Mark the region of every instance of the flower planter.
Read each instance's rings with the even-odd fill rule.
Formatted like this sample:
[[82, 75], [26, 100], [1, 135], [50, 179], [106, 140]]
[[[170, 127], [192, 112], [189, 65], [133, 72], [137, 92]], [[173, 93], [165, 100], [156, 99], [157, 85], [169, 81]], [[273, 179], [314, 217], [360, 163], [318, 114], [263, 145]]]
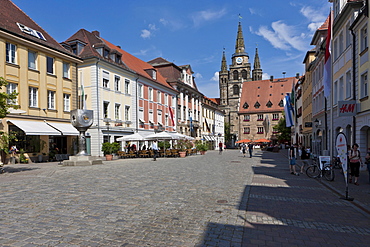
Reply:
[[205, 155], [206, 151], [199, 151], [201, 155]]
[[106, 154], [105, 156], [107, 161], [111, 161], [113, 159], [113, 155], [111, 154]]
[[186, 156], [186, 152], [184, 151], [180, 151], [179, 154], [179, 156], [183, 158], [184, 157]]

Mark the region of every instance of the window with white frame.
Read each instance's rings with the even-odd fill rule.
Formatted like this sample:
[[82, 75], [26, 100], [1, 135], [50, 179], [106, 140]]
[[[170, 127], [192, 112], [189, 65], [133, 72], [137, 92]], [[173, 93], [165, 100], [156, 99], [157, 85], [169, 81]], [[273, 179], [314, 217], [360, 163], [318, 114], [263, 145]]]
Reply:
[[250, 132], [250, 127], [244, 127], [243, 130], [244, 135], [245, 134], [249, 134]]
[[148, 92], [148, 97], [149, 101], [152, 101], [153, 99], [153, 90], [154, 89], [150, 88], [148, 90], [149, 94]]
[[344, 43], [343, 36], [343, 32], [340, 32], [339, 37], [339, 54], [342, 54], [344, 50]]
[[71, 95], [69, 94], [63, 94], [63, 109], [65, 112], [69, 112], [70, 110], [70, 99]]
[[367, 39], [367, 26], [365, 26], [365, 27], [361, 29], [360, 33], [361, 37], [360, 44], [361, 51], [365, 50], [367, 47], [368, 46], [367, 41], [368, 37]]
[[368, 83], [367, 72], [366, 72], [361, 75], [361, 98], [368, 96]]
[[350, 98], [351, 96], [352, 85], [351, 80], [352, 82], [352, 76], [351, 71], [348, 71], [346, 74], [346, 98]]
[[52, 74], [54, 74], [54, 58], [47, 56], [46, 63], [47, 61], [47, 73]]
[[139, 98], [143, 98], [144, 94], [143, 93], [143, 85], [142, 84], [138, 84], [138, 96]]
[[172, 102], [172, 107], [176, 108], [176, 103], [177, 105], [176, 99], [173, 95], [172, 97], [172, 101], [171, 104]]
[[344, 100], [344, 81], [343, 77], [340, 77], [339, 81], [338, 96], [338, 101], [340, 101]]
[[162, 110], [158, 109], [157, 110], [157, 118], [158, 124], [159, 122], [162, 126], [163, 125], [162, 120]]
[[109, 72], [103, 71], [103, 85], [101, 85], [105, 88], [109, 88]]
[[167, 107], [168, 103], [168, 94], [165, 94], [164, 97], [164, 103]]
[[243, 120], [244, 121], [250, 121], [250, 115], [244, 115]]
[[115, 78], [114, 87], [115, 91], [120, 91], [120, 77], [119, 76], [115, 76]]
[[125, 108], [125, 121], [129, 121], [130, 119], [130, 106], [126, 105]]
[[48, 109], [55, 109], [55, 91], [48, 90]]
[[66, 78], [70, 78], [70, 63], [64, 62], [63, 63], [63, 77]]
[[262, 121], [263, 119], [263, 114], [257, 114], [257, 121]]
[[15, 44], [9, 43], [7, 41], [6, 46], [6, 62], [15, 64], [16, 62], [16, 50], [17, 48]]
[[264, 132], [264, 128], [262, 127], [257, 127], [257, 134], [263, 134]]
[[38, 88], [33, 87], [29, 87], [29, 106], [32, 107], [37, 107], [38, 105]]
[[[7, 87], [7, 94], [10, 94], [14, 92], [17, 92], [17, 84], [15, 83], [8, 83], [6, 89]], [[17, 99], [12, 100], [8, 99], [7, 102], [9, 104], [13, 104], [13, 105], [17, 104]]]
[[109, 102], [105, 101], [103, 103], [103, 118], [108, 118], [109, 116]]
[[37, 69], [36, 65], [37, 57], [37, 53], [33, 51], [29, 50], [28, 53], [28, 67], [29, 69], [33, 69], [35, 70]]
[[115, 106], [115, 119], [120, 119], [120, 107], [121, 105], [116, 103]]
[[279, 120], [279, 113], [273, 113], [272, 120]]
[[339, 55], [338, 44], [338, 38], [334, 40], [334, 48], [333, 46], [334, 50], [333, 48], [334, 52], [334, 60], [336, 60], [337, 59]]
[[130, 82], [128, 79], [125, 79], [125, 94], [129, 94], [129, 90]]
[[157, 102], [160, 103], [161, 103], [161, 92], [159, 91], [157, 91]]

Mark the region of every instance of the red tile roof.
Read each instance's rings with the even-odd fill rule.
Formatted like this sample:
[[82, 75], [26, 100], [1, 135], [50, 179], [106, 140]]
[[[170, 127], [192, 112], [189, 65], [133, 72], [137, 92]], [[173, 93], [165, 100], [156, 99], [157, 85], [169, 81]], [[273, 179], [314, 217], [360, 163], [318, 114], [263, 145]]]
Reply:
[[[0, 30], [4, 31], [34, 42], [51, 48], [69, 55], [76, 56], [67, 50], [63, 47], [55, 40], [42, 28], [25, 13], [17, 6], [12, 2], [8, 0], [0, 0]], [[26, 33], [21, 30], [17, 24], [19, 23], [39, 32], [44, 36], [46, 40], [41, 39], [32, 35]]]
[[[243, 82], [242, 90], [242, 94], [240, 100], [239, 113], [252, 113], [275, 112], [279, 112], [283, 111], [283, 107], [280, 107], [279, 104], [286, 94], [292, 91], [293, 82], [295, 83], [299, 80], [295, 77], [286, 78], [274, 79], [272, 83], [270, 80], [250, 81]], [[270, 100], [272, 104], [272, 107], [267, 107], [266, 105]], [[255, 108], [256, 101], [260, 104], [260, 108]], [[243, 106], [246, 102], [249, 106], [246, 110]]]

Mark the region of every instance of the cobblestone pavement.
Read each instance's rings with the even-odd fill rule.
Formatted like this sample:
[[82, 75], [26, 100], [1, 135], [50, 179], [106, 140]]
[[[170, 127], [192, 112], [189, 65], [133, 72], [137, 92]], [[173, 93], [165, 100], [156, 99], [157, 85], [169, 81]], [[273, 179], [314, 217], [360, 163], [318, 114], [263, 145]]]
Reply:
[[361, 186], [349, 185], [350, 194], [356, 199], [352, 202], [339, 198], [345, 195], [345, 184], [343, 176], [336, 170], [336, 179], [332, 182], [308, 178], [304, 173], [299, 176], [291, 175], [285, 150], [279, 153], [263, 152], [257, 154], [260, 162], [252, 164], [254, 173], [251, 185], [247, 187], [248, 195], [243, 242], [243, 246], [370, 246], [370, 185], [364, 181], [368, 179], [367, 171], [359, 175], [363, 182]]
[[331, 184], [306, 177], [290, 175], [286, 157], [282, 153], [276, 153], [256, 151], [253, 158], [243, 158], [237, 150], [228, 150], [221, 155], [216, 151], [209, 151], [204, 155], [197, 155], [184, 158], [159, 158], [155, 163], [149, 159], [127, 159], [106, 162], [102, 165], [74, 167], [64, 167], [51, 163], [6, 166], [6, 173], [0, 175], [0, 246], [198, 246], [369, 246], [370, 236], [369, 191], [364, 189], [370, 184], [364, 184], [357, 187], [350, 186], [354, 202], [338, 199], [341, 186], [339, 176]]

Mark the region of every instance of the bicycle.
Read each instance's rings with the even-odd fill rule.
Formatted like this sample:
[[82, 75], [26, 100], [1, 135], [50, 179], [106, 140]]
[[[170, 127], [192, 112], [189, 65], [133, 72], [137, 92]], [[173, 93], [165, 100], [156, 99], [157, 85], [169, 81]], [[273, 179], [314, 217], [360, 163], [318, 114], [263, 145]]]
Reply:
[[317, 159], [313, 159], [313, 164], [309, 166], [306, 170], [306, 175], [311, 178], [314, 178], [323, 177], [327, 180], [329, 181], [333, 181], [335, 176], [332, 164], [326, 164], [326, 161], [322, 161], [323, 168], [322, 170], [318, 164], [318, 163]]

